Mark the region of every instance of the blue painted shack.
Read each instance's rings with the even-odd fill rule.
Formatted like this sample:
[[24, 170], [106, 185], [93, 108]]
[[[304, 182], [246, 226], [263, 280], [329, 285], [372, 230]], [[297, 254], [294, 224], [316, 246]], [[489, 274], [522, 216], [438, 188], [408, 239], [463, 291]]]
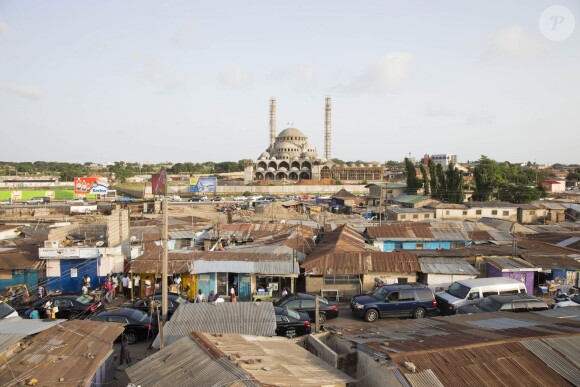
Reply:
[[44, 262], [38, 259], [38, 246], [34, 240], [29, 240], [26, 238], [12, 241], [6, 246], [0, 247], [0, 291], [4, 291], [9, 286], [24, 284], [27, 285], [30, 291], [34, 291], [39, 279], [44, 276]]
[[461, 223], [427, 222], [399, 222], [395, 223], [388, 223], [380, 226], [368, 227], [365, 231], [365, 236], [377, 247], [382, 251], [387, 252], [398, 250], [447, 250], [470, 245], [471, 242], [467, 232]]

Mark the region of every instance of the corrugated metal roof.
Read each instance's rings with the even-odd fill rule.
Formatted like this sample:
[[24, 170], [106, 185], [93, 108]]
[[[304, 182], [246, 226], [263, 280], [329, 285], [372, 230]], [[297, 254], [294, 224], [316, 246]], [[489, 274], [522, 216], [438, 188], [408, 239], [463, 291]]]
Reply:
[[406, 378], [413, 387], [445, 387], [430, 368], [421, 372], [413, 373], [409, 373], [403, 374]]
[[336, 369], [295, 343], [283, 337], [267, 337], [245, 336], [233, 334], [214, 335], [206, 334], [200, 334], [226, 355], [236, 357], [237, 366], [251, 375], [253, 379], [266, 386], [344, 386], [355, 381], [344, 373]]
[[235, 382], [239, 381], [241, 386], [259, 386], [251, 378], [249, 374], [224, 357], [215, 359], [205, 350], [198, 345], [190, 336], [186, 336], [167, 346], [125, 370], [133, 384], [145, 386], [165, 386], [169, 385], [180, 386], [193, 385], [203, 387], [228, 386]]
[[174, 231], [170, 231], [168, 232], [170, 240], [171, 239], [196, 239], [200, 233], [192, 230], [176, 230]]
[[480, 275], [479, 271], [465, 260], [460, 258], [441, 258], [423, 257], [418, 259], [421, 267], [421, 272], [425, 273], [440, 274], [452, 274], [475, 275]]
[[12, 348], [20, 341], [25, 338], [29, 334], [21, 333], [0, 333], [0, 356], [3, 356], [4, 352]]
[[39, 380], [38, 385], [51, 386], [70, 386], [89, 385], [105, 360], [113, 354], [112, 346], [113, 342], [124, 330], [123, 324], [98, 322], [86, 320], [72, 320], [63, 322], [39, 333], [28, 341], [26, 348], [10, 358], [0, 370], [0, 382], [3, 386], [12, 385], [21, 385], [25, 381], [34, 378]]
[[387, 208], [387, 212], [388, 211], [396, 213], [430, 213], [430, 214], [434, 213], [434, 210], [429, 208], [417, 208], [397, 207], [391, 207]]
[[409, 195], [405, 194], [404, 195], [400, 195], [391, 199], [391, 201], [399, 203], [415, 204], [419, 203], [423, 201], [430, 200], [430, 196], [413, 195]]
[[475, 321], [468, 322], [482, 328], [494, 330], [503, 330], [517, 328], [525, 328], [534, 326], [541, 325], [540, 323], [528, 320], [512, 318], [493, 318], [491, 319]]
[[[274, 308], [272, 303], [266, 302], [255, 303], [251, 302], [240, 302], [236, 303], [217, 303], [181, 304], [175, 312], [170, 320], [165, 326], [164, 336], [166, 346], [186, 336], [189, 332], [194, 331], [209, 333], [233, 333], [264, 336], [274, 336], [276, 327]], [[155, 340], [153, 346], [159, 348], [159, 335]]]
[[48, 321], [32, 319], [23, 319], [19, 317], [13, 318], [6, 318], [0, 319], [0, 332], [8, 334], [22, 334], [29, 335], [38, 333], [50, 328], [54, 326], [62, 323], [66, 321], [66, 320], [59, 319], [54, 321]]
[[569, 238], [564, 240], [558, 243], [556, 243], [556, 246], [563, 247], [569, 247], [574, 244], [580, 241], [580, 237], [571, 237]]
[[485, 260], [487, 262], [498, 269], [505, 271], [523, 271], [521, 270], [530, 271], [539, 271], [539, 268], [520, 258], [496, 257], [486, 257]]
[[542, 339], [542, 341], [548, 344], [555, 350], [576, 366], [576, 368], [580, 369], [580, 336], [572, 336], [564, 338], [554, 338]]
[[408, 379], [411, 374], [404, 366], [405, 362], [413, 363], [417, 372], [432, 371], [437, 379], [445, 386], [524, 386], [535, 385], [539, 386], [558, 385], [568, 385], [567, 381], [519, 343], [503, 343], [485, 344], [475, 347], [449, 348], [434, 352], [430, 351], [405, 354], [392, 354], [391, 356], [397, 367]]
[[507, 202], [495, 201], [482, 202], [472, 201], [474, 202], [470, 202], [466, 203], [467, 206], [471, 208], [517, 208], [518, 206], [519, 205]]
[[542, 268], [544, 270], [559, 269], [576, 270], [580, 270], [580, 262], [576, 261], [575, 259], [563, 256], [549, 256], [544, 254], [540, 255], [529, 254], [523, 253], [525, 254], [521, 254], [522, 258], [531, 264], [536, 267]]
[[361, 252], [336, 252], [314, 258], [308, 257], [301, 265], [301, 267], [312, 272], [313, 275], [339, 274], [347, 274], [356, 275], [365, 274], [370, 272], [377, 273], [391, 272], [406, 273], [419, 271], [420, 267], [416, 255], [408, 253], [394, 252], [389, 253], [385, 252], [363, 251]]
[[194, 274], [203, 273], [228, 272], [255, 274], [265, 274], [272, 275], [277, 274], [281, 275], [290, 274], [299, 274], [299, 268], [298, 263], [289, 259], [285, 262], [281, 261], [260, 261], [256, 262], [250, 261], [226, 261], [222, 260], [216, 261], [212, 261], [194, 260], [190, 273]]
[[[520, 343], [560, 375], [576, 386], [580, 386], [580, 369], [576, 368], [549, 345], [541, 340], [527, 340]], [[580, 355], [580, 351], [576, 350], [576, 355]]]

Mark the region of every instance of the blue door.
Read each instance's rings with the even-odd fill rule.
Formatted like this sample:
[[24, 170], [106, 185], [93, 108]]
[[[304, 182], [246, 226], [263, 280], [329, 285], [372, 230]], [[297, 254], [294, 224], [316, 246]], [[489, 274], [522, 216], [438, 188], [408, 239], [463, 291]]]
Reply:
[[91, 279], [91, 289], [94, 290], [99, 286], [99, 279], [97, 276], [97, 259], [73, 259], [69, 260], [60, 260], [60, 277], [51, 277], [47, 278], [47, 290], [54, 292], [58, 286], [62, 292], [80, 293], [82, 286], [82, 279], [87, 273]]
[[239, 288], [238, 293], [239, 291], [239, 299], [242, 300], [250, 300], [251, 298], [251, 275], [240, 274]]

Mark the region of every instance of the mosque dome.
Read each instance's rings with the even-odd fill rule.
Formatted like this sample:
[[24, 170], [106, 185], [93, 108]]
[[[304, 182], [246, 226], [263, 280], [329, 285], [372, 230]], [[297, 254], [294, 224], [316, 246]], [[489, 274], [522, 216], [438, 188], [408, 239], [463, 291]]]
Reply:
[[280, 134], [276, 137], [280, 139], [289, 138], [301, 138], [305, 139], [306, 137], [299, 129], [292, 127], [290, 127], [286, 129], [279, 133]]

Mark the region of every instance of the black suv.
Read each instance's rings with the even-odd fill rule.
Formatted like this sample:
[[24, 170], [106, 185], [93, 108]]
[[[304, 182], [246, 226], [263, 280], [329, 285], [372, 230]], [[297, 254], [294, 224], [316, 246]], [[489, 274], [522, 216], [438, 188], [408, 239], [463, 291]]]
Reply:
[[477, 304], [467, 305], [462, 306], [457, 309], [457, 314], [468, 314], [488, 312], [506, 311], [513, 312], [525, 312], [547, 310], [548, 308], [547, 304], [543, 301], [533, 296], [526, 294], [519, 294], [515, 295], [507, 295], [503, 296], [495, 295], [489, 296], [483, 299]]
[[[311, 321], [315, 321], [315, 296], [310, 294], [302, 293], [298, 293], [296, 294], [289, 294], [273, 302], [274, 306], [279, 307], [284, 307], [292, 309], [298, 312], [305, 312], [310, 316]], [[338, 318], [339, 310], [335, 302], [328, 301], [325, 298], [318, 296], [319, 304], [319, 323], [322, 324], [328, 319]]]
[[437, 304], [434, 296], [432, 292], [427, 286], [417, 283], [410, 283], [408, 284], [402, 284], [384, 285], [371, 294], [363, 294], [352, 297], [350, 305], [351, 311], [356, 315], [363, 318], [368, 322], [374, 322], [380, 317], [408, 317], [421, 318], [425, 317], [427, 313], [437, 310]]

